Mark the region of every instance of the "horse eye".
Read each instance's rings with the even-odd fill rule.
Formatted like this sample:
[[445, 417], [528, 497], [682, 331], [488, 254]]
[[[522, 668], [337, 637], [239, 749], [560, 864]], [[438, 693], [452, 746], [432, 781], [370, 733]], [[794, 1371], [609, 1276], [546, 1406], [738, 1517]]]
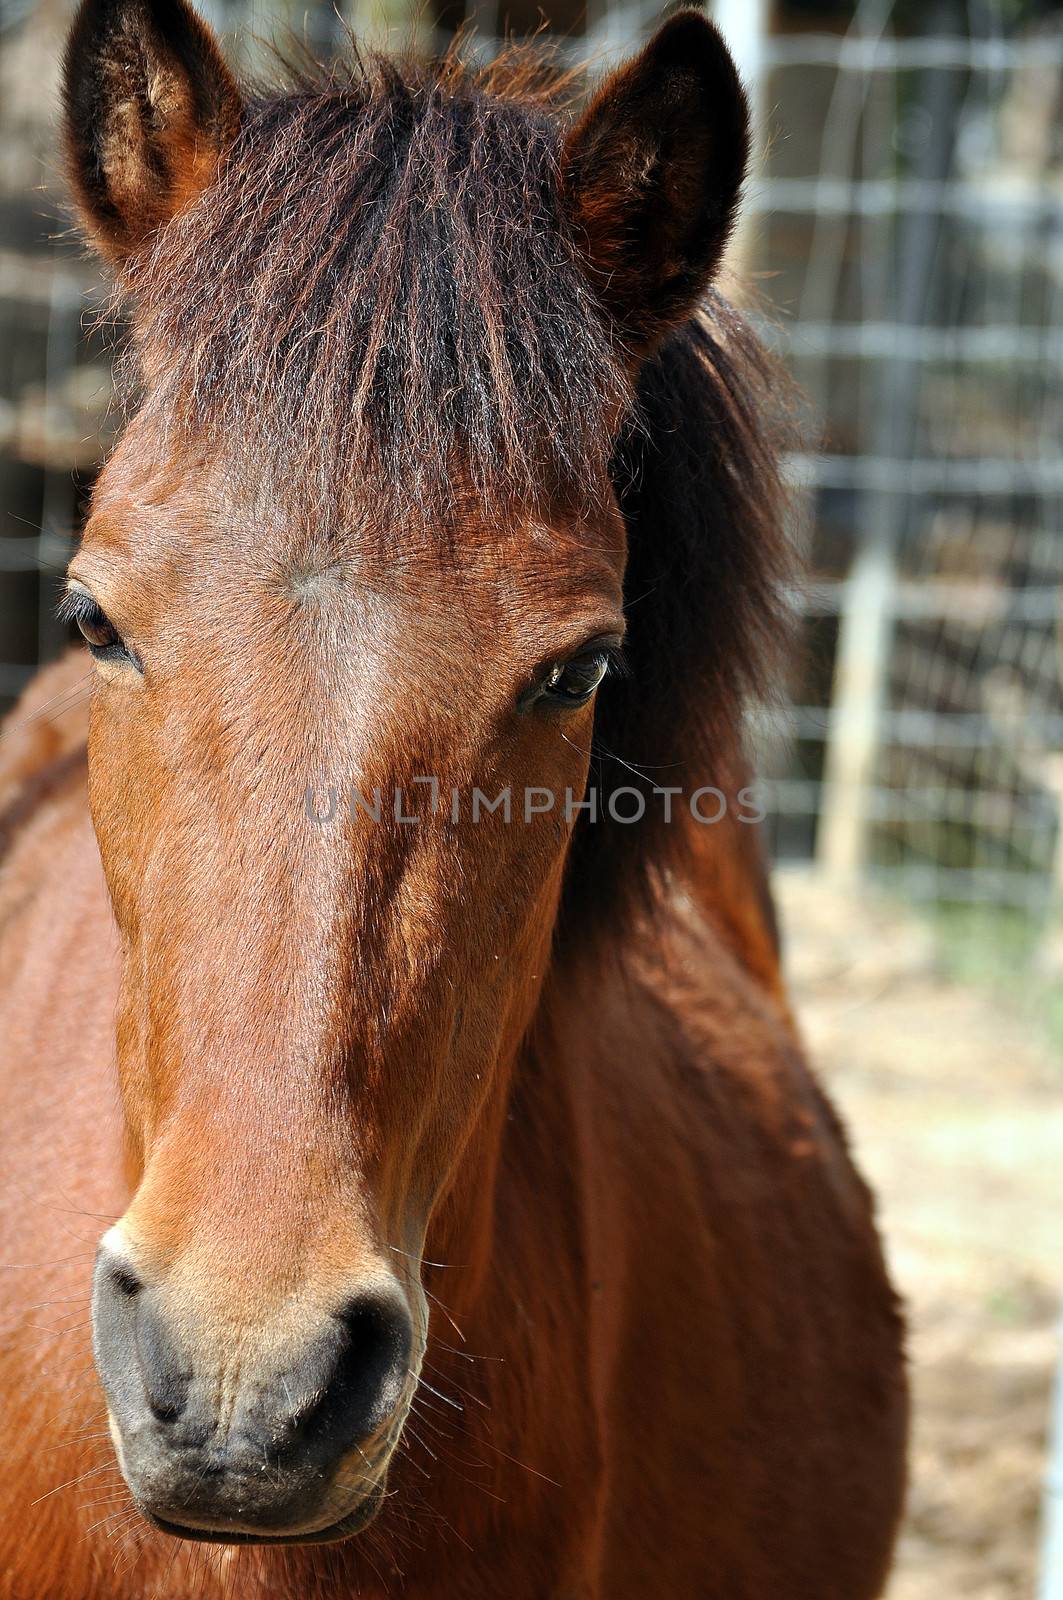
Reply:
[[82, 635], [93, 650], [107, 650], [121, 645], [121, 639], [116, 630], [98, 606], [94, 606], [90, 609], [78, 614], [75, 619]]
[[141, 671], [140, 662], [124, 642], [117, 630], [93, 598], [81, 589], [70, 589], [65, 597], [60, 608], [60, 614], [66, 620], [75, 622], [94, 657], [101, 660], [114, 661], [126, 660]]
[[597, 649], [554, 666], [543, 681], [542, 694], [545, 699], [570, 706], [580, 706], [588, 701], [604, 679], [609, 669], [610, 655], [606, 649]]

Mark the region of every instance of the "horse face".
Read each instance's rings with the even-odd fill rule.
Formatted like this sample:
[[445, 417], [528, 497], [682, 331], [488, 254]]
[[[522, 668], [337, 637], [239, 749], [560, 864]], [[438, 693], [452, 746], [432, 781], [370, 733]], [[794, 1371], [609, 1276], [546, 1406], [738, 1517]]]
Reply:
[[[123, 1471], [144, 1511], [187, 1537], [319, 1539], [348, 1535], [371, 1517], [413, 1392], [428, 1328], [419, 1268], [424, 1242], [461, 1238], [473, 1294], [507, 1080], [546, 971], [568, 840], [585, 794], [596, 688], [622, 638], [625, 531], [607, 473], [618, 399], [597, 389], [686, 317], [720, 255], [744, 160], [742, 99], [718, 35], [697, 15], [678, 18], [594, 102], [567, 140], [546, 141], [541, 116], [420, 88], [419, 160], [406, 159], [411, 89], [295, 97], [277, 115], [304, 118], [298, 141], [246, 120], [238, 92], [205, 28], [175, 0], [84, 0], [67, 53], [67, 132], [74, 183], [89, 230], [131, 286], [145, 399], [101, 479], [67, 599], [98, 664], [89, 753], [91, 807], [125, 956], [116, 1041], [135, 1193], [99, 1251], [93, 1312], [96, 1353]], [[331, 191], [341, 240], [317, 218], [263, 242], [286, 295], [303, 281], [305, 329], [282, 321], [254, 346], [247, 383], [285, 366], [284, 402], [243, 409], [240, 429], [209, 429], [170, 414], [184, 376], [218, 355], [171, 311], [208, 251], [219, 264], [260, 256], [243, 234], [324, 193], [286, 163], [318, 139], [325, 185], [347, 164], [354, 187], [392, 162], [399, 205], [411, 172], [430, 173], [430, 193], [363, 238], [373, 206]], [[466, 402], [469, 425], [444, 440], [450, 478], [443, 520], [412, 495], [386, 497], [356, 448], [338, 452], [344, 488], [322, 507], [322, 462], [306, 444], [318, 411], [366, 410], [384, 382], [384, 413], [416, 412], [406, 442], [443, 438], [432, 418]], [[587, 408], [601, 413], [579, 493], [547, 469], [535, 496], [484, 496], [473, 450], [491, 382], [501, 395], [501, 456], [541, 462], [539, 414], [552, 419], [557, 459], [579, 455]], [[218, 379], [247, 354], [246, 331], [274, 300], [198, 283], [182, 300], [189, 318], [224, 310]], [[376, 351], [365, 391], [318, 365], [305, 386], [291, 379], [307, 348], [328, 356], [345, 328], [350, 361]], [[442, 280], [424, 219], [467, 203], [473, 173], [487, 202], [451, 218], [455, 270]], [[530, 263], [492, 303], [483, 298], [523, 229]], [[363, 339], [351, 306], [390, 304], [398, 280], [410, 298]], [[372, 272], [402, 230], [421, 243], [404, 274]], [[418, 387], [454, 355], [471, 400], [437, 380], [427, 402]], [[380, 140], [359, 167], [349, 140]], [[257, 138], [273, 189], [259, 195]], [[420, 444], [398, 455], [411, 474], [422, 464]], [[511, 173], [498, 155], [519, 134]], [[403, 346], [416, 311], [417, 349]]]
[[[595, 688], [622, 636], [623, 526], [604, 517], [593, 538], [533, 523], [500, 537], [469, 517], [446, 554], [430, 530], [405, 529], [401, 571], [381, 559], [370, 534], [327, 543], [242, 533], [250, 514], [205, 463], [173, 458], [157, 469], [158, 438], [146, 413], [128, 431], [101, 483], [68, 593], [98, 663], [89, 748], [91, 807], [125, 954], [118, 1036], [119, 1069], [138, 1186], [130, 1209], [105, 1240], [96, 1281], [96, 1340], [128, 1478], [164, 1522], [230, 1528], [238, 1483], [240, 1525], [330, 1526], [377, 1484], [415, 1382], [427, 1321], [417, 1270], [427, 1226], [469, 1141], [500, 1108], [500, 1066], [513, 1058], [545, 973], [567, 839], [585, 795]], [[316, 1489], [339, 1441], [359, 1452], [322, 1502]], [[233, 1412], [214, 1478], [198, 1478], [221, 1409]], [[292, 1466], [281, 1503], [260, 1470], [263, 1450]], [[158, 1454], [159, 1429], [187, 1449]], [[175, 1514], [196, 1481], [194, 1518]]]

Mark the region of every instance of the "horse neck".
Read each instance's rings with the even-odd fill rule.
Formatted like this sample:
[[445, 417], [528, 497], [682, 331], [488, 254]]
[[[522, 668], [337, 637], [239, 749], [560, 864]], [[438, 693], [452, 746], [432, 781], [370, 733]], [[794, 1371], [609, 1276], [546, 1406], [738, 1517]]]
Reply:
[[708, 927], [721, 939], [744, 970], [786, 1011], [787, 1007], [781, 968], [779, 936], [763, 838], [758, 826], [740, 820], [731, 808], [718, 824], [691, 826], [690, 846], [682, 876], [684, 891]]

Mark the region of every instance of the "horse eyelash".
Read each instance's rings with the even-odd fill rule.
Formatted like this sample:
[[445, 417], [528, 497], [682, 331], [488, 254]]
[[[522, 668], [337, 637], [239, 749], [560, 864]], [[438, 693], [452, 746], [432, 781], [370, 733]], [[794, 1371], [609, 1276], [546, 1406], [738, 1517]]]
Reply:
[[614, 678], [629, 679], [634, 675], [629, 656], [621, 644], [608, 644], [601, 647], [600, 651], [607, 659], [606, 678]]
[[97, 614], [103, 615], [101, 608], [88, 592], [79, 589], [67, 588], [58, 601], [56, 611], [58, 619], [64, 623], [75, 623], [79, 620]]

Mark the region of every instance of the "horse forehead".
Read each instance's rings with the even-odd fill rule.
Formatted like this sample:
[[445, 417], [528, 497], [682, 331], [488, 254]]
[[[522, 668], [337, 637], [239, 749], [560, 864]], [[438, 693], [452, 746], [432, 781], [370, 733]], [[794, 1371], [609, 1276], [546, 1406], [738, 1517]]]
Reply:
[[474, 622], [478, 612], [492, 622], [500, 606], [564, 606], [588, 592], [612, 589], [623, 566], [625, 539], [622, 517], [603, 512], [589, 525], [565, 507], [547, 513], [464, 503], [448, 527], [423, 520], [414, 508], [382, 517], [372, 500], [341, 515], [314, 517], [282, 501], [249, 496], [201, 457], [150, 464], [138, 447], [111, 464], [98, 489], [85, 541], [105, 557], [114, 576], [147, 581], [160, 601], [183, 587], [223, 601], [229, 594], [250, 601], [283, 599], [309, 609], [334, 609], [353, 597], [387, 597], [397, 606], [460, 601], [462, 615]]

